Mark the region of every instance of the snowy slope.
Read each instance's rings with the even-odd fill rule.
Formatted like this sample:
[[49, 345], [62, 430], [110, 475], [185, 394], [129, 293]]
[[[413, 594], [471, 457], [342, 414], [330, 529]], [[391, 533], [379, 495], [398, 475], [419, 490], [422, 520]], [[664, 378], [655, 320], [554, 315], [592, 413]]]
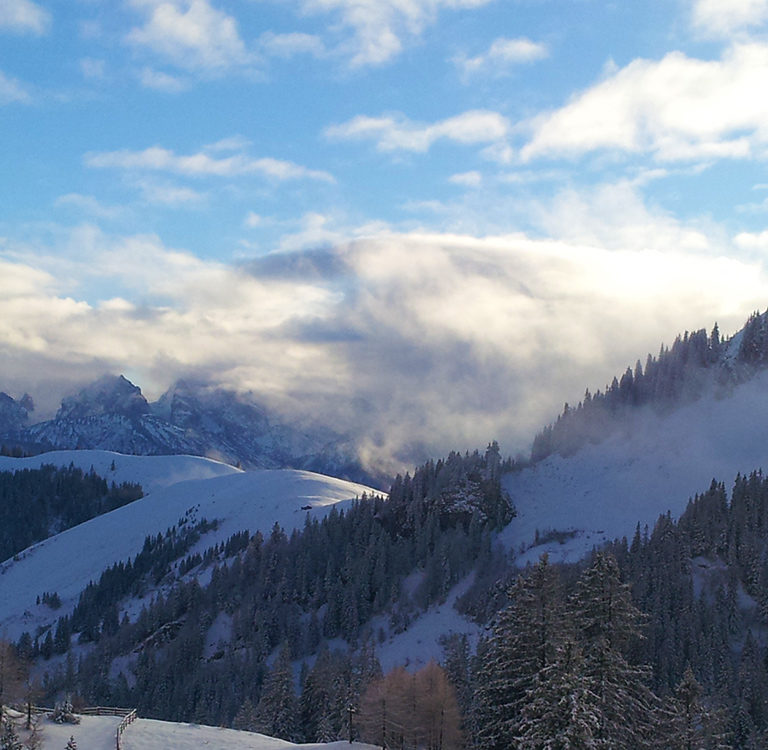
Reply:
[[[571, 457], [552, 456], [531, 468], [505, 477], [504, 485], [516, 505], [518, 515], [501, 534], [501, 541], [514, 551], [527, 550], [518, 558], [521, 564], [535, 559], [546, 550], [554, 560], [570, 561], [580, 558], [596, 544], [621, 536], [631, 537], [638, 522], [652, 526], [659, 515], [670, 511], [675, 518], [683, 512], [690, 497], [709, 488], [713, 477], [731, 487], [736, 474], [768, 467], [768, 373], [761, 373], [751, 381], [736, 387], [725, 399], [705, 399], [681, 408], [664, 417], [647, 410], [633, 414], [622, 431], [601, 444], [587, 446]], [[576, 534], [562, 544], [554, 541], [531, 548], [537, 528], [543, 534], [548, 530], [568, 531]]]
[[227, 464], [207, 458], [186, 455], [172, 456], [146, 456], [126, 455], [104, 450], [62, 450], [49, 452], [26, 458], [11, 458], [0, 455], [0, 471], [14, 471], [22, 469], [34, 469], [46, 464], [65, 467], [71, 464], [87, 472], [91, 469], [111, 483], [134, 482], [140, 484], [146, 494], [161, 487], [165, 487], [180, 481], [198, 479], [205, 479], [239, 472], [240, 470]]
[[[203, 519], [220, 521], [218, 528], [203, 536], [196, 549], [205, 549], [244, 529], [268, 533], [276, 521], [289, 533], [304, 524], [307, 512], [320, 517], [338, 503], [349, 502], [371, 488], [308, 472], [291, 470], [272, 470], [240, 472], [224, 465], [188, 457], [131, 457], [106, 454], [102, 458], [122, 467], [117, 473], [128, 478], [129, 468], [135, 469], [135, 478], [142, 478], [155, 489], [143, 498], [34, 545], [0, 566], [0, 628], [9, 638], [16, 639], [25, 630], [33, 631], [38, 624], [50, 621], [70, 610], [85, 585], [92, 579], [97, 579], [103, 569], [118, 561], [130, 559], [141, 550], [145, 537], [162, 532], [187, 515], [191, 521]], [[63, 603], [62, 609], [53, 612], [43, 605], [36, 605], [36, 597], [44, 591], [57, 592]], [[188, 479], [163, 486], [162, 469], [165, 463], [167, 479], [183, 477], [185, 473], [209, 470], [214, 475], [201, 479]], [[311, 511], [302, 510], [303, 506], [311, 506]], [[72, 454], [61, 453], [63, 460]], [[35, 457], [44, 463], [47, 457]]]
[[[460, 614], [455, 608], [456, 600], [467, 591], [475, 578], [472, 574], [461, 581], [449, 591], [444, 602], [433, 605], [411, 623], [405, 631], [390, 636], [382, 642], [376, 644], [376, 654], [385, 673], [399, 666], [404, 666], [410, 671], [414, 672], [424, 667], [431, 661], [441, 662], [443, 658], [443, 648], [439, 642], [440, 636], [449, 634], [466, 635], [473, 650], [482, 631], [481, 626]], [[372, 629], [375, 633], [380, 626], [387, 632], [386, 618], [382, 616], [373, 619]]]
[[203, 746], [212, 750], [288, 750], [292, 748], [303, 748], [307, 750], [375, 750], [375, 746], [356, 742], [352, 743], [340, 741], [326, 744], [321, 743], [297, 744], [255, 733], [191, 724], [179, 724], [154, 720], [139, 719], [127, 729], [123, 736], [123, 750], [197, 750]]
[[[360, 743], [336, 742], [325, 744], [295, 744], [260, 734], [192, 724], [182, 724], [144, 719], [138, 719], [126, 729], [122, 737], [122, 750], [197, 750], [203, 747], [213, 750], [288, 750], [292, 748], [303, 748], [307, 750], [375, 750], [374, 746]], [[72, 735], [81, 750], [114, 750], [116, 728], [121, 721], [121, 717], [99, 716], [82, 716], [80, 725], [56, 724], [44, 718], [40, 722], [42, 742], [39, 750], [62, 750]], [[15, 714], [20, 728], [24, 718]], [[20, 730], [21, 739], [26, 739], [27, 733]]]

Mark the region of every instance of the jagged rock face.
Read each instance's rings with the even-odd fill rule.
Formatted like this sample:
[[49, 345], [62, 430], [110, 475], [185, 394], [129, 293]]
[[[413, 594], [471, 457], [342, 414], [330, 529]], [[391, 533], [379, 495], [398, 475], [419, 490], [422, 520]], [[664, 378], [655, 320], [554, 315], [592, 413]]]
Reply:
[[213, 433], [222, 434], [226, 432], [228, 427], [237, 431], [245, 427], [249, 433], [256, 434], [271, 430], [270, 422], [264, 409], [233, 392], [190, 383], [181, 380], [170, 389], [153, 405], [153, 413], [163, 417], [173, 424], [195, 434]]
[[132, 421], [149, 412], [149, 405], [139, 388], [122, 376], [106, 375], [80, 391], [76, 396], [65, 398], [57, 414], [56, 419], [81, 419], [106, 415], [120, 415]]
[[353, 449], [340, 435], [328, 429], [303, 430], [270, 416], [266, 409], [254, 401], [247, 395], [228, 390], [180, 381], [152, 405], [153, 413], [166, 419], [175, 427], [183, 430], [187, 440], [207, 446], [208, 454], [221, 457], [231, 462], [239, 462], [245, 466], [268, 468], [288, 467], [303, 468], [345, 477], [360, 471]]
[[34, 408], [32, 400], [26, 393], [22, 400], [17, 401], [5, 393], [0, 392], [0, 432], [5, 433], [10, 433], [24, 428], [28, 422], [29, 414]]
[[359, 481], [373, 480], [361, 467], [351, 443], [328, 428], [302, 429], [273, 417], [249, 396], [201, 384], [180, 381], [154, 403], [149, 404], [139, 388], [122, 376], [105, 376], [80, 391], [77, 395], [66, 398], [54, 419], [29, 426], [15, 423], [7, 428], [2, 421], [3, 402], [0, 397], [0, 435], [12, 435], [16, 441], [52, 449], [99, 449], [143, 455], [191, 454], [215, 458], [248, 468], [300, 468]]

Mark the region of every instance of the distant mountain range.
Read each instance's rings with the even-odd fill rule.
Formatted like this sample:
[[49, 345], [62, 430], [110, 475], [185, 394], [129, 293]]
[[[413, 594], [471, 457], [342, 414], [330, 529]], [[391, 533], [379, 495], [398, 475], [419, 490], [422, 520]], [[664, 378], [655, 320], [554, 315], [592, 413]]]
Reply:
[[247, 468], [293, 468], [309, 470], [341, 478], [381, 485], [383, 479], [364, 470], [349, 439], [325, 427], [302, 428], [275, 417], [249, 396], [197, 383], [179, 381], [155, 402], [149, 403], [138, 387], [122, 376], [107, 375], [98, 379], [75, 395], [65, 398], [53, 420], [31, 423], [32, 399], [26, 395], [18, 400], [0, 392], [0, 443], [35, 452], [53, 450], [98, 449], [138, 455], [171, 455], [186, 454], [210, 457]]

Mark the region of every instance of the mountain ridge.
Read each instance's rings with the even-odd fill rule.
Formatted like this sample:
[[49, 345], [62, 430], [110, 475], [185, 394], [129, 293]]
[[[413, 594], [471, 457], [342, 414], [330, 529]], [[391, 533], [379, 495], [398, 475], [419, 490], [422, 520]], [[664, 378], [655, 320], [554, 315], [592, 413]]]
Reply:
[[123, 376], [104, 375], [73, 395], [64, 398], [58, 411], [52, 419], [29, 425], [28, 397], [17, 402], [6, 394], [0, 394], [0, 442], [32, 452], [87, 449], [107, 450], [136, 455], [198, 455], [249, 468], [296, 468], [382, 486], [384, 475], [364, 469], [349, 439], [327, 427], [314, 425], [304, 428], [276, 417], [249, 395], [190, 381], [178, 381], [155, 402], [149, 403], [139, 388]]

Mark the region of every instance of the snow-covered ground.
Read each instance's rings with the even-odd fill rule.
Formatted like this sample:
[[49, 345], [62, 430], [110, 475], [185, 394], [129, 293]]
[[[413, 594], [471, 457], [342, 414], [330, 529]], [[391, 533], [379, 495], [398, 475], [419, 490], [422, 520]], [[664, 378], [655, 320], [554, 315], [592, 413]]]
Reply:
[[[455, 607], [456, 599], [466, 592], [474, 579], [472, 574], [453, 587], [442, 604], [433, 605], [411, 623], [405, 631], [390, 636], [376, 646], [376, 654], [385, 673], [399, 666], [404, 666], [410, 671], [415, 672], [433, 660], [437, 662], [443, 661], [443, 649], [439, 642], [440, 636], [451, 634], [467, 634], [470, 644], [474, 649], [482, 628], [456, 611]], [[373, 632], [377, 634], [379, 625], [387, 632], [386, 617], [380, 617], [373, 620]]]
[[[259, 734], [194, 724], [181, 724], [145, 719], [138, 719], [126, 729], [122, 736], [122, 750], [198, 750], [203, 747], [212, 750], [288, 750], [293, 747], [308, 750], [374, 750], [374, 746], [361, 743], [336, 742], [324, 744], [296, 744]], [[63, 750], [72, 736], [79, 750], [114, 750], [116, 729], [122, 718], [106, 716], [82, 716], [80, 724], [57, 724], [42, 717], [39, 723], [42, 741], [40, 750]], [[15, 714], [21, 740], [27, 739], [27, 733], [23, 729], [23, 717]]]
[[[371, 489], [361, 485], [304, 471], [274, 470], [243, 472], [216, 462], [185, 456], [146, 457], [128, 456], [96, 451], [62, 451], [35, 457], [35, 463], [80, 464], [86, 468], [110, 467], [113, 460], [120, 477], [147, 485], [152, 490], [141, 499], [68, 530], [35, 545], [0, 565], [0, 628], [7, 638], [16, 639], [26, 630], [32, 632], [37, 625], [50, 621], [71, 609], [85, 585], [113, 563], [133, 557], [141, 550], [145, 537], [163, 532], [182, 518], [219, 520], [219, 528], [206, 534], [198, 544], [198, 549], [204, 549], [229, 538], [234, 533], [245, 529], [267, 533], [277, 521], [288, 533], [303, 526], [307, 512], [319, 518], [338, 503], [348, 503]], [[64, 606], [54, 613], [44, 605], [36, 605], [36, 597], [45, 591], [58, 593]], [[7, 459], [18, 462], [32, 459]]]
[[168, 456], [148, 456], [126, 455], [104, 450], [86, 450], [54, 451], [27, 458], [15, 458], [0, 456], [0, 471], [15, 471], [21, 469], [35, 469], [43, 465], [66, 466], [72, 464], [86, 472], [93, 468], [96, 473], [108, 481], [117, 483], [130, 482], [139, 483], [146, 494], [162, 487], [166, 487], [181, 481], [197, 479], [205, 479], [239, 472], [240, 470], [222, 462], [206, 458], [186, 455]]
[[289, 748], [303, 748], [307, 750], [374, 750], [374, 746], [360, 743], [336, 742], [324, 744], [296, 744], [255, 733], [191, 724], [179, 724], [153, 720], [139, 719], [126, 730], [123, 736], [123, 750], [198, 750], [203, 747], [212, 750], [289, 750]]
[[[768, 466], [768, 373], [762, 373], [750, 382], [735, 388], [727, 398], [702, 400], [679, 409], [664, 418], [648, 410], [634, 414], [621, 431], [600, 445], [588, 445], [572, 457], [553, 456], [531, 468], [505, 477], [504, 485], [516, 505], [518, 515], [500, 535], [501, 541], [512, 551], [526, 550], [517, 558], [521, 564], [535, 560], [546, 550], [553, 560], [572, 561], [580, 558], [605, 540], [633, 535], [637, 523], [652, 527], [659, 515], [670, 511], [675, 518], [684, 511], [689, 498], [708, 489], [713, 477], [731, 487], [735, 476]], [[574, 536], [561, 544], [556, 540], [532, 547], [537, 528], [542, 536], [549, 530], [575, 532]]]
[[[74, 737], [79, 750], [114, 750], [116, 731], [122, 719], [118, 716], [80, 716], [80, 724], [58, 724], [41, 715], [37, 724], [42, 742], [39, 750], [64, 750], [70, 737]], [[25, 724], [24, 717], [16, 712], [11, 712], [16, 724], [18, 733], [22, 741], [26, 741], [30, 734], [23, 729]]]

